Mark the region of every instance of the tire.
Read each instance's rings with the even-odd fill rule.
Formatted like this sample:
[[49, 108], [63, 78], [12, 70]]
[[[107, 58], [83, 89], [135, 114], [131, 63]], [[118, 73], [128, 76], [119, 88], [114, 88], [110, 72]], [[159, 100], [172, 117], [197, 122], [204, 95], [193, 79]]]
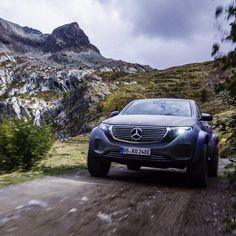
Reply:
[[134, 163], [129, 163], [128, 165], [127, 163], [127, 168], [130, 170], [136, 170], [134, 171], [140, 170], [141, 166], [141, 165]]
[[196, 187], [205, 187], [207, 186], [208, 168], [207, 149], [207, 145], [204, 145], [203, 155], [202, 156], [198, 162], [194, 164], [189, 166], [187, 169], [187, 177], [190, 185]]
[[106, 177], [110, 169], [111, 163], [112, 162], [108, 161], [101, 160], [98, 158], [93, 157], [89, 152], [87, 159], [87, 164], [89, 173], [93, 176], [100, 177]]
[[217, 177], [218, 175], [218, 163], [219, 159], [218, 152], [218, 147], [216, 147], [213, 154], [213, 157], [209, 160], [208, 165], [208, 176], [211, 177]]

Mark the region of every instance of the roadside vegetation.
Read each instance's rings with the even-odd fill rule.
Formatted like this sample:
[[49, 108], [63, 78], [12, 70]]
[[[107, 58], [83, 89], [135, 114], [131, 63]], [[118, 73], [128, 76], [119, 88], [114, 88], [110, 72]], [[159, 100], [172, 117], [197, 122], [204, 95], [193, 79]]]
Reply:
[[[236, 65], [236, 0], [231, 0], [229, 4], [224, 7], [220, 6], [216, 9], [215, 15], [217, 22], [220, 26], [222, 38], [220, 43], [215, 43], [213, 46], [212, 54], [217, 60], [221, 62], [223, 66], [221, 71], [228, 71], [228, 76], [221, 79], [220, 83], [216, 87], [218, 93], [224, 94], [225, 100], [228, 104], [234, 107], [231, 113], [225, 114], [223, 121], [220, 125], [222, 132], [221, 132], [224, 143], [231, 144], [222, 150], [228, 156], [234, 157], [231, 167], [231, 171], [228, 174], [231, 183], [236, 191], [236, 163], [235, 159], [236, 155], [236, 69], [235, 71]], [[222, 44], [229, 43], [235, 47], [229, 53], [225, 55], [221, 50]], [[229, 25], [227, 29], [225, 29], [225, 25]]]
[[42, 124], [41, 126], [34, 125], [32, 120], [10, 119], [5, 119], [0, 125], [0, 171], [5, 171], [7, 172], [17, 170], [30, 170], [41, 160], [45, 157], [51, 146], [54, 140], [53, 131], [49, 125]]
[[[232, 162], [228, 167], [226, 173], [225, 173], [231, 185], [232, 191], [232, 207], [236, 210], [236, 69], [236, 4], [236, 0], [231, 0], [229, 4], [224, 7], [218, 6], [215, 13], [216, 20], [219, 25], [218, 27], [221, 31], [222, 38], [220, 43], [215, 43], [213, 46], [212, 54], [217, 60], [221, 62], [223, 66], [222, 69], [223, 73], [228, 72], [228, 76], [221, 78], [220, 84], [219, 82], [216, 87], [217, 92], [224, 95], [226, 103], [233, 106], [233, 110], [226, 113], [219, 123], [219, 128], [222, 140], [221, 142], [222, 146], [222, 151], [223, 155], [230, 157]], [[222, 44], [229, 43], [234, 47], [228, 54], [223, 54], [225, 53], [221, 51], [222, 45]], [[236, 225], [235, 221], [228, 220], [227, 225], [229, 232], [236, 232]], [[228, 28], [225, 28], [227, 24]]]
[[60, 175], [67, 174], [73, 172], [77, 172], [82, 169], [86, 168], [86, 161], [88, 144], [88, 140], [89, 134], [84, 134], [73, 138], [69, 140], [61, 141], [58, 140], [54, 142], [46, 156], [28, 171], [21, 170], [3, 171], [0, 172], [0, 187], [6, 186], [10, 184], [14, 184], [31, 180], [42, 177], [48, 175]]

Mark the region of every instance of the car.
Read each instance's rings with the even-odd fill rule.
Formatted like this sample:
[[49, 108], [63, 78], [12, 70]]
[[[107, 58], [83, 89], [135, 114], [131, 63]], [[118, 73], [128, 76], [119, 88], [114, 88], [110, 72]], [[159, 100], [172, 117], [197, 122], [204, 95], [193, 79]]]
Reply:
[[205, 113], [201, 113], [195, 101], [188, 99], [157, 98], [159, 99], [138, 99], [131, 102], [121, 111], [116, 111], [112, 112], [110, 118], [106, 119], [98, 126], [93, 129], [90, 135], [87, 160], [88, 170], [92, 176], [103, 177], [107, 176], [112, 162], [114, 162], [126, 165], [131, 170], [138, 170], [142, 167], [169, 168], [186, 169], [187, 180], [195, 186], [207, 186], [207, 180], [209, 176], [216, 177], [218, 172], [218, 137], [213, 131], [212, 127], [208, 122], [213, 120], [212, 115]]

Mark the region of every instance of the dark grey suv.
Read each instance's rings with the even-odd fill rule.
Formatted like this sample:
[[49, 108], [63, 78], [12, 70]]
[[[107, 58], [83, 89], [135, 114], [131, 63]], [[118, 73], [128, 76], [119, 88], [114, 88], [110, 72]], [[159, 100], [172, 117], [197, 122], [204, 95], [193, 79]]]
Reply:
[[218, 139], [217, 134], [213, 133], [212, 128], [207, 121], [212, 121], [212, 116], [206, 113], [201, 113], [197, 105], [193, 100], [179, 99], [141, 99], [130, 102], [121, 112], [116, 111], [111, 114], [111, 118], [105, 120], [97, 127], [93, 129], [90, 136], [88, 156], [88, 169], [91, 175], [96, 176], [103, 177], [107, 175], [110, 168], [111, 162], [115, 162], [127, 165], [128, 169], [135, 170], [139, 170], [141, 166], [163, 168], [187, 168], [187, 178], [193, 184], [199, 186], [206, 186], [208, 176], [217, 176], [218, 168]]

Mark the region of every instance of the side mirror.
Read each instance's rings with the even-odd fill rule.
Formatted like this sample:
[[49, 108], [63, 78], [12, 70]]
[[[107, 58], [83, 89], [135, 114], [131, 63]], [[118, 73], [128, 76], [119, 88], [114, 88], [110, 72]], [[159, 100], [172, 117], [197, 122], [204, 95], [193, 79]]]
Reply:
[[213, 119], [212, 115], [211, 115], [207, 113], [202, 113], [201, 116], [201, 120], [206, 121], [212, 121]]
[[118, 115], [119, 113], [119, 111], [113, 111], [112, 113], [111, 111], [110, 117], [113, 117]]

